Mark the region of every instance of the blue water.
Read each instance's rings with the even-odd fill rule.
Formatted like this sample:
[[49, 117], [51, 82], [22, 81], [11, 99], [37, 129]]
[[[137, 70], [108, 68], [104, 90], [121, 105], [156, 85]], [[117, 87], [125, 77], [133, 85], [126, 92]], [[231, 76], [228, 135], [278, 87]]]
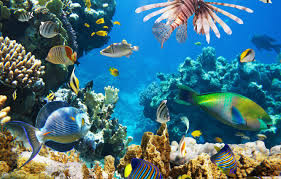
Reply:
[[[145, 119], [142, 114], [142, 108], [139, 104], [139, 93], [151, 82], [156, 80], [156, 73], [161, 72], [165, 73], [176, 72], [179, 64], [183, 62], [186, 57], [196, 58], [201, 52], [202, 47], [209, 46], [215, 47], [217, 56], [222, 56], [231, 61], [235, 59], [241, 52], [248, 48], [253, 48], [256, 52], [256, 60], [263, 63], [276, 63], [277, 54], [273, 51], [258, 51], [249, 39], [255, 34], [266, 34], [276, 39], [278, 43], [281, 43], [280, 21], [281, 17], [280, 9], [281, 5], [281, 0], [272, 0], [274, 4], [265, 4], [257, 0], [221, 0], [222, 2], [242, 5], [250, 8], [254, 10], [252, 14], [232, 8], [223, 7], [221, 8], [241, 18], [245, 23], [240, 25], [230, 19], [227, 23], [232, 30], [232, 35], [227, 35], [220, 27], [221, 38], [217, 39], [212, 31], [210, 44], [206, 43], [205, 36], [196, 34], [193, 29], [192, 20], [189, 20], [188, 27], [188, 38], [185, 43], [180, 44], [175, 40], [175, 31], [165, 44], [162, 50], [160, 44], [155, 38], [152, 33], [152, 28], [155, 18], [144, 23], [141, 19], [151, 11], [138, 14], [134, 12], [136, 8], [148, 4], [165, 1], [159, 0], [149, 0], [135, 1], [131, 0], [125, 1], [117, 0], [116, 11], [113, 21], [119, 21], [121, 26], [115, 25], [109, 35], [111, 39], [103, 48], [112, 43], [121, 42], [125, 38], [130, 44], [140, 46], [140, 51], [133, 53], [130, 58], [111, 58], [102, 56], [98, 53], [102, 48], [93, 50], [79, 59], [81, 64], [77, 70], [77, 75], [81, 82], [82, 87], [89, 80], [94, 80], [94, 90], [97, 92], [103, 92], [104, 86], [112, 85], [120, 89], [119, 97], [120, 97], [115, 110], [114, 117], [118, 117], [121, 124], [128, 126], [128, 135], [134, 136], [134, 143], [139, 143], [141, 139], [142, 133], [149, 130], [153, 131], [158, 128], [159, 124], [149, 119]], [[108, 70], [111, 66], [118, 69], [121, 74], [117, 77], [111, 76]], [[201, 46], [194, 45], [195, 42], [202, 42]], [[228, 19], [222, 15], [218, 15], [224, 20]]]

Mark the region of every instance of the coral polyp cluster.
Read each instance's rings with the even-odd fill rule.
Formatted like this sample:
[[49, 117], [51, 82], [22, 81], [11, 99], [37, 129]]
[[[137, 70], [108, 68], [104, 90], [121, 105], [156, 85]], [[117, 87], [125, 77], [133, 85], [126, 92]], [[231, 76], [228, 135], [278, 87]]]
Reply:
[[6, 114], [10, 111], [10, 107], [8, 106], [4, 108], [4, 105], [7, 99], [7, 96], [3, 95], [0, 95], [0, 123], [2, 124], [11, 120], [11, 117]]
[[26, 88], [27, 87], [32, 87], [33, 84], [38, 81], [42, 81], [42, 78], [40, 78], [44, 73], [45, 66], [41, 66], [41, 60], [35, 59], [35, 56], [29, 52], [27, 53], [24, 47], [20, 44], [19, 44], [14, 40], [10, 40], [7, 36], [4, 40], [4, 37], [0, 37], [0, 57], [1, 55], [0, 64], [0, 78], [3, 83], [9, 86], [16, 87]]

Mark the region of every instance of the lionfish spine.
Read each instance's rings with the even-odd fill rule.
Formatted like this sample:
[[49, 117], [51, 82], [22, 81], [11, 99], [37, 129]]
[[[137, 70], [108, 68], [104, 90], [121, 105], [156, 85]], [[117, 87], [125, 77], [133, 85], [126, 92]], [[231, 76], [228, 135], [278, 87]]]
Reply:
[[253, 10], [249, 8], [243, 6], [232, 4], [225, 3], [213, 2], [206, 2], [204, 3], [209, 4], [219, 5], [235, 8], [241, 10], [243, 10], [249, 13], [253, 13]]

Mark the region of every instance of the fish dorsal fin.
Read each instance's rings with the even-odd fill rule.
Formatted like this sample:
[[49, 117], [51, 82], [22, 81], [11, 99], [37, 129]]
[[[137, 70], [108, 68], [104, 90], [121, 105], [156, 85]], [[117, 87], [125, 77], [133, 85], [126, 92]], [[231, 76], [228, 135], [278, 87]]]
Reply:
[[48, 118], [49, 115], [56, 110], [63, 107], [67, 107], [71, 106], [67, 103], [63, 101], [53, 101], [55, 102], [50, 102], [44, 105], [40, 110], [38, 114], [36, 119], [36, 123], [35, 127], [40, 129], [40, 128], [44, 127], [45, 123]]
[[122, 40], [122, 44], [127, 45], [129, 45], [126, 40]]
[[246, 122], [243, 118], [243, 117], [240, 112], [237, 108], [233, 106], [232, 109], [232, 123], [234, 123], [236, 125], [246, 125]]

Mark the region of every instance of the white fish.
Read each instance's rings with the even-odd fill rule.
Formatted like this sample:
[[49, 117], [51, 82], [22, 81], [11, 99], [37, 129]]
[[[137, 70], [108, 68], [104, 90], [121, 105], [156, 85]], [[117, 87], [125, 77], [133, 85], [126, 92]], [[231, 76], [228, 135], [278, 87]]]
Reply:
[[108, 7], [108, 3], [104, 3], [103, 6], [104, 8]]
[[45, 22], [41, 22], [41, 24], [39, 28], [39, 31], [42, 36], [46, 38], [52, 38], [59, 34], [58, 29], [58, 28], [57, 24], [51, 21], [47, 21]]
[[263, 140], [267, 139], [267, 136], [263, 134], [257, 134], [257, 136], [259, 140]]
[[186, 153], [187, 153], [186, 146], [187, 144], [186, 143], [185, 136], [183, 136], [179, 144], [179, 146], [178, 150], [181, 157], [185, 157]]
[[185, 124], [187, 129], [186, 130], [186, 134], [188, 132], [189, 128], [189, 121], [187, 117], [185, 116], [184, 116], [180, 118], [183, 123]]
[[137, 46], [133, 46], [130, 44], [128, 44], [126, 40], [122, 40], [122, 42], [120, 43], [114, 43], [109, 46], [106, 48], [100, 51], [100, 54], [105, 56], [112, 57], [120, 57], [124, 56], [129, 57], [133, 52], [134, 51], [138, 51], [139, 47]]
[[156, 112], [157, 117], [156, 121], [160, 123], [165, 123], [171, 120], [170, 119], [169, 111], [166, 105], [167, 101], [168, 100], [163, 100], [160, 104], [157, 109], [157, 114]]
[[261, 2], [268, 3], [272, 3], [272, 1], [270, 0], [260, 0]]
[[34, 17], [33, 14], [33, 12], [24, 12], [26, 13], [22, 13], [19, 17], [18, 20], [21, 22], [26, 22], [30, 20], [30, 19]]

